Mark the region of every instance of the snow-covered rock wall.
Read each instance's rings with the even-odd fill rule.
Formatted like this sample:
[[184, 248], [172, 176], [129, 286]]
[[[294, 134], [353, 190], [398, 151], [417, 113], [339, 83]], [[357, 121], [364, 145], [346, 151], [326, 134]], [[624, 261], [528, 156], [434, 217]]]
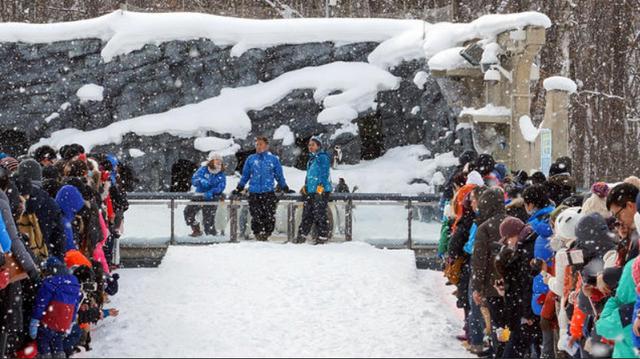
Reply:
[[[44, 44], [0, 43], [0, 126], [26, 131], [29, 140], [34, 143], [58, 131], [72, 128], [86, 132], [101, 129], [113, 123], [151, 114], [157, 114], [219, 96], [222, 89], [256, 85], [295, 70], [337, 62], [364, 62], [378, 43], [368, 42], [337, 46], [328, 42], [293, 45], [281, 45], [264, 50], [253, 49], [236, 58], [230, 55], [231, 47], [218, 47], [208, 40], [172, 41], [158, 45], [150, 45], [106, 63], [101, 58], [102, 42], [98, 39], [81, 39]], [[424, 61], [416, 60], [401, 63], [389, 72], [399, 78], [396, 89], [380, 91], [375, 97], [379, 110], [365, 110], [356, 116], [364, 118], [371, 115], [382, 124], [384, 148], [388, 149], [402, 145], [423, 143], [434, 152], [448, 152], [454, 140], [449, 131], [454, 125], [454, 119], [436, 83], [429, 77], [421, 89], [413, 83], [414, 74], [427, 69]], [[340, 125], [319, 123], [317, 119], [324, 106], [315, 100], [313, 89], [300, 88], [292, 91], [274, 104], [259, 110], [250, 110], [251, 129], [245, 138], [234, 138], [243, 150], [251, 150], [254, 135], [272, 136], [281, 125], [288, 125], [298, 140], [322, 133], [331, 146], [341, 146], [345, 163], [360, 162], [362, 144], [356, 130], [340, 131]], [[127, 158], [130, 147], [142, 150], [146, 155], [130, 159], [145, 183], [154, 184], [148, 189], [166, 189], [170, 180], [170, 166], [179, 159], [203, 159], [207, 155], [194, 147], [194, 138], [206, 136], [229, 138], [229, 134], [202, 130], [199, 136], [176, 136], [160, 132], [156, 135], [140, 136], [132, 132], [124, 134], [121, 143], [94, 146], [96, 151], [115, 151]], [[294, 166], [300, 149], [295, 143], [274, 141], [275, 151], [281, 155], [285, 164]], [[88, 135], [80, 133], [74, 141], [84, 143]], [[216, 113], [208, 113], [205, 121], [216, 122]], [[95, 87], [88, 84], [95, 84], [104, 88], [102, 93], [96, 93]], [[228, 156], [229, 168], [233, 169], [234, 156]]]
[[[250, 20], [189, 13], [148, 14], [117, 11], [99, 18], [60, 24], [0, 24], [0, 130], [11, 129], [25, 133], [32, 149], [45, 143], [57, 147], [74, 142], [82, 144], [89, 150], [114, 152], [133, 163], [147, 190], [168, 190], [171, 182], [171, 166], [181, 158], [199, 162], [211, 151], [222, 152], [230, 170], [235, 170], [236, 154], [251, 151], [255, 135], [272, 136], [281, 128], [272, 147], [290, 167], [301, 164], [301, 150], [310, 136], [322, 134], [329, 151], [340, 145], [344, 163], [357, 163], [363, 158], [373, 158], [392, 148], [412, 144], [425, 144], [430, 157], [471, 145], [469, 140], [456, 140], [455, 101], [429, 74], [428, 58], [475, 38], [491, 39], [506, 29], [547, 22], [546, 16], [536, 13], [486, 16], [467, 24], [429, 24], [419, 20], [343, 19]], [[285, 124], [291, 133], [282, 134]]]

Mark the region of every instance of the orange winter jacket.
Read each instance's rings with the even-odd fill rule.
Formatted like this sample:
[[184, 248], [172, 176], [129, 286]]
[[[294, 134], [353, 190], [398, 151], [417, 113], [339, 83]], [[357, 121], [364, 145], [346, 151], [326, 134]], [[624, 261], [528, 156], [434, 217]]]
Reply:
[[453, 210], [455, 215], [455, 219], [454, 223], [452, 227], [451, 233], [455, 233], [457, 225], [463, 216], [464, 212], [464, 208], [463, 204], [465, 197], [475, 189], [476, 185], [472, 184], [466, 184], [459, 189], [456, 193], [454, 197], [453, 206]]

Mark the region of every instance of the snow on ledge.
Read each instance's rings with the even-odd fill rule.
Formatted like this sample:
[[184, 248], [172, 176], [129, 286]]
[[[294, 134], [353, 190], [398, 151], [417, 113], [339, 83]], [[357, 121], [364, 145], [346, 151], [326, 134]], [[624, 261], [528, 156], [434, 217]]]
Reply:
[[474, 66], [464, 59], [460, 54], [464, 47], [454, 47], [441, 51], [436, 54], [428, 61], [428, 65], [431, 70], [442, 71], [458, 69], [473, 68]]
[[254, 48], [266, 48], [284, 44], [299, 44], [303, 43], [332, 41], [338, 44], [345, 44], [357, 42], [382, 42], [411, 30], [423, 29], [423, 20], [371, 19], [292, 19], [260, 20], [226, 17], [197, 13], [142, 13], [122, 11], [115, 12], [93, 19], [62, 23], [42, 24], [6, 23], [0, 25], [0, 42], [46, 43], [78, 39], [98, 38], [107, 43], [102, 50], [102, 56], [105, 61], [109, 61], [115, 57], [140, 49], [147, 44], [160, 44], [164, 42], [176, 40], [189, 40], [201, 38], [211, 39], [217, 46], [233, 46], [232, 55], [239, 56], [247, 50]]
[[[314, 99], [323, 104], [324, 110], [318, 115], [319, 122], [325, 117], [348, 128], [352, 121], [347, 117], [336, 116], [348, 110], [356, 114], [376, 107], [375, 101], [378, 91], [397, 89], [400, 80], [384, 70], [366, 63], [354, 63], [336, 62], [327, 65], [305, 68], [286, 73], [271, 81], [245, 87], [223, 89], [220, 95], [195, 104], [191, 104], [157, 114], [151, 114], [115, 122], [104, 128], [87, 131], [70, 128], [54, 132], [50, 138], [42, 139], [32, 147], [33, 149], [46, 144], [58, 148], [65, 144], [78, 143], [83, 145], [88, 152], [95, 146], [113, 143], [119, 144], [126, 133], [132, 132], [142, 136], [150, 136], [168, 133], [176, 136], [193, 137], [204, 131], [209, 130], [222, 134], [228, 134], [237, 138], [246, 138], [251, 129], [251, 121], [246, 112], [253, 110], [258, 111], [275, 104], [295, 89], [315, 89]], [[333, 116], [322, 115], [327, 111]], [[331, 95], [335, 91], [339, 92]]]
[[554, 76], [548, 78], [544, 80], [543, 85], [546, 91], [550, 91], [554, 90], [565, 91], [571, 94], [575, 93], [577, 91], [577, 87], [576, 83], [572, 80], [568, 78], [560, 76]]
[[484, 107], [479, 109], [469, 108], [465, 107], [459, 114], [460, 117], [464, 115], [477, 116], [495, 116], [499, 117], [504, 116], [511, 116], [511, 109], [506, 107], [500, 106], [495, 106], [492, 104], [488, 104]]
[[76, 94], [80, 100], [80, 103], [85, 103], [91, 101], [101, 102], [103, 99], [104, 87], [94, 84], [86, 84], [81, 87], [77, 90]]
[[160, 45], [164, 42], [178, 40], [209, 39], [219, 46], [232, 46], [231, 56], [239, 56], [249, 49], [273, 47], [279, 45], [330, 41], [340, 45], [358, 42], [378, 42], [381, 44], [367, 57], [370, 63], [383, 68], [392, 67], [401, 61], [422, 58], [428, 59], [439, 52], [452, 47], [463, 46], [464, 42], [477, 38], [491, 40], [504, 31], [532, 26], [551, 27], [551, 22], [546, 15], [536, 12], [509, 14], [485, 15], [470, 23], [444, 23], [430, 24], [420, 20], [329, 18], [320, 18], [262, 20], [235, 18], [196, 13], [141, 13], [122, 11], [117, 11], [97, 18], [71, 22], [46, 24], [0, 23], [0, 42], [48, 43], [67, 40], [97, 38], [106, 43], [100, 54], [107, 63], [117, 56], [141, 49], [146, 44]]

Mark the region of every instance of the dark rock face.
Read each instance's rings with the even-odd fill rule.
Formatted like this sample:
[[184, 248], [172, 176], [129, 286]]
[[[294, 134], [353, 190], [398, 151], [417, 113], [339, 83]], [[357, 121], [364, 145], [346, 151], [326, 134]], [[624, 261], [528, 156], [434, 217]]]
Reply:
[[[31, 143], [58, 130], [69, 128], [89, 130], [105, 127], [111, 123], [147, 114], [158, 113], [220, 95], [222, 88], [248, 86], [273, 79], [287, 72], [311, 66], [318, 66], [338, 61], [365, 62], [378, 43], [369, 42], [338, 46], [328, 42], [278, 46], [266, 49], [251, 49], [239, 57], [230, 56], [231, 47], [220, 47], [206, 39], [167, 42], [160, 45], [148, 45], [139, 50], [104, 63], [100, 54], [103, 44], [99, 39], [85, 39], [46, 44], [0, 43], [0, 130], [11, 129], [22, 130]], [[422, 90], [412, 82], [417, 71], [428, 71], [425, 61], [405, 61], [389, 71], [402, 79], [398, 90], [380, 92], [377, 97], [378, 109], [362, 113], [356, 121], [361, 129], [375, 123], [374, 135], [366, 138], [348, 133], [333, 136], [338, 126], [319, 124], [316, 119], [323, 107], [313, 99], [313, 90], [301, 88], [292, 92], [273, 106], [247, 113], [252, 122], [252, 131], [246, 139], [235, 139], [244, 151], [251, 150], [255, 135], [271, 136], [280, 125], [289, 125], [296, 138], [294, 145], [284, 146], [280, 140], [273, 140], [272, 150], [280, 155], [285, 166], [303, 162], [305, 142], [312, 135], [322, 134], [329, 150], [340, 145], [344, 163], [358, 163], [364, 155], [363, 147], [380, 146], [380, 154], [392, 147], [424, 143], [434, 154], [462, 149], [468, 141], [456, 141], [455, 116], [436, 81], [429, 77]], [[141, 179], [142, 190], [168, 190], [171, 184], [171, 166], [181, 158], [197, 162], [206, 159], [206, 154], [193, 149], [194, 138], [181, 138], [166, 134], [141, 138], [134, 134], [127, 134], [121, 143], [95, 147], [96, 152], [114, 152], [133, 165]], [[104, 87], [104, 101], [81, 103], [76, 93], [79, 88], [92, 82]], [[229, 155], [225, 160], [231, 172], [235, 170], [237, 158]], [[133, 158], [128, 153], [132, 147], [146, 152], [143, 157]], [[210, 136], [229, 138], [226, 134], [206, 133]], [[0, 140], [0, 150], [14, 144], [4, 144]]]

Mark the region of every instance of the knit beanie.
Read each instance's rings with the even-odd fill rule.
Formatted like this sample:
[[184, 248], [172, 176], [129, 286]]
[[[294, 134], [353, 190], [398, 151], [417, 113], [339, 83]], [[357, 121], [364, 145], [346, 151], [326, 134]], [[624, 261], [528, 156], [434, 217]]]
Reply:
[[602, 257], [609, 250], [615, 247], [614, 240], [605, 220], [599, 213], [592, 213], [583, 217], [577, 224], [575, 232], [576, 232], [575, 248], [582, 249], [585, 263], [596, 257]]
[[606, 198], [608, 194], [610, 189], [608, 185], [604, 182], [597, 182], [593, 184], [591, 188], [591, 192], [601, 198]]
[[26, 159], [19, 163], [17, 172], [19, 176], [23, 176], [29, 178], [33, 182], [42, 182], [42, 168], [40, 164], [36, 161], [32, 159]]
[[4, 167], [12, 173], [16, 171], [18, 167], [19, 163], [15, 158], [11, 157], [7, 157], [0, 159], [0, 166]]
[[500, 225], [499, 229], [501, 238], [505, 239], [513, 237], [519, 235], [525, 226], [525, 223], [518, 218], [509, 216], [504, 219]]

